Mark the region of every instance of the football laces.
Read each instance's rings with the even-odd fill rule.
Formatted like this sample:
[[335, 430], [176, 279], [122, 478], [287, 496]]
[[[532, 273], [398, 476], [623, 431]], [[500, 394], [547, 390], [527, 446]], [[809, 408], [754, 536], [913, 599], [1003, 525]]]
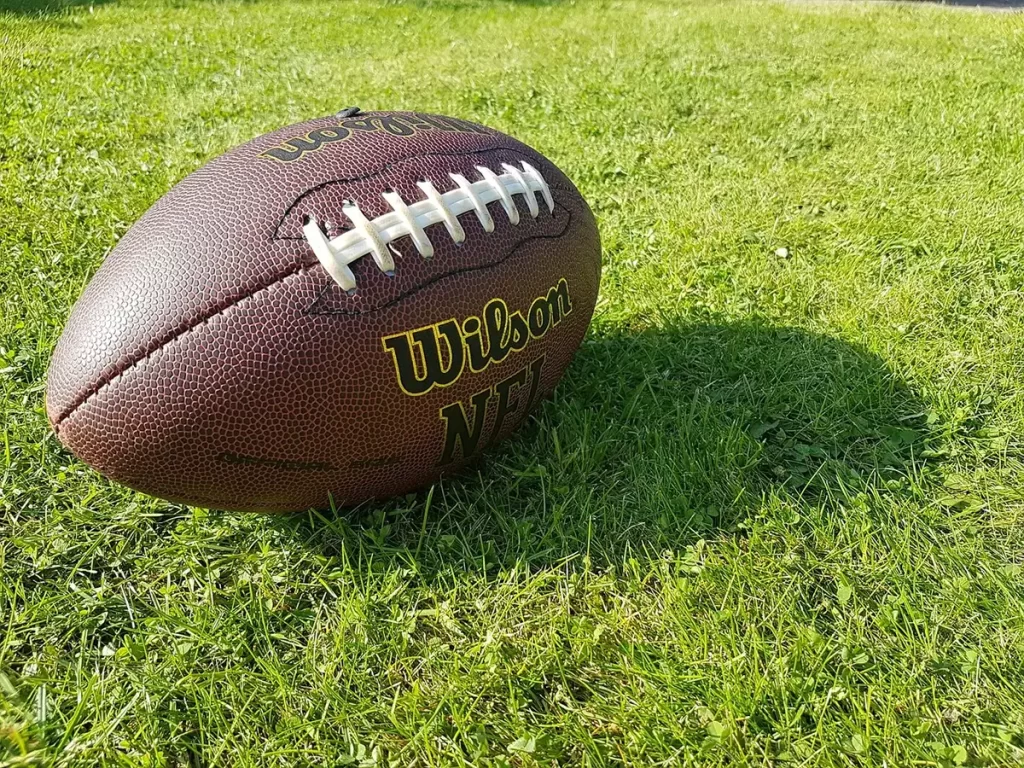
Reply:
[[428, 259], [434, 256], [434, 247], [425, 229], [441, 223], [455, 244], [465, 242], [466, 234], [458, 217], [470, 213], [475, 214], [484, 232], [491, 234], [496, 226], [487, 204], [498, 201], [512, 225], [520, 224], [520, 213], [514, 199], [517, 194], [524, 198], [530, 216], [535, 219], [540, 215], [539, 195], [550, 213], [554, 214], [554, 203], [550, 188], [538, 170], [523, 160], [519, 169], [508, 163], [501, 163], [502, 174], [484, 166], [475, 166], [481, 178], [472, 182], [456, 172], [448, 175], [457, 186], [441, 194], [429, 179], [416, 183], [425, 198], [407, 204], [396, 191], [383, 191], [382, 196], [392, 210], [373, 219], [366, 218], [355, 201], [345, 201], [341, 210], [351, 223], [351, 228], [334, 238], [328, 238], [316, 217], [308, 215], [303, 227], [304, 235], [321, 265], [340, 287], [350, 292], [356, 289], [356, 279], [349, 265], [368, 254], [380, 270], [389, 275], [394, 275], [395, 265], [389, 244], [402, 237], [408, 237], [421, 257]]

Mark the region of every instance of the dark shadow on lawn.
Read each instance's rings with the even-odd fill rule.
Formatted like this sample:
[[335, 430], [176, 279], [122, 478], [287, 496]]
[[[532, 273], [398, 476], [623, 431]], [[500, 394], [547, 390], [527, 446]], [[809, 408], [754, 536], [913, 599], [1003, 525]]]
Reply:
[[764, 499], [772, 497], [796, 509], [838, 507], [863, 493], [900, 493], [925, 446], [927, 432], [921, 399], [878, 357], [857, 345], [795, 328], [744, 322], [677, 326], [588, 339], [557, 394], [523, 432], [462, 476], [436, 485], [425, 515], [426, 493], [397, 502], [316, 517], [282, 518], [275, 524], [328, 557], [344, 551], [379, 560], [404, 559], [423, 576], [466, 568], [487, 568], [522, 563], [540, 567], [587, 553], [596, 564], [620, 562], [630, 553], [676, 550], [719, 533], [742, 531], [751, 516], [764, 511]]
[[[926, 5], [942, 5], [967, 8], [974, 8], [992, 11], [1012, 11], [1018, 9], [1024, 9], [1024, 0], [874, 0], [877, 4], [899, 6]], [[850, 0], [835, 0], [837, 5], [845, 3]]]
[[71, 9], [80, 7], [99, 6], [110, 2], [110, 0], [0, 0], [0, 13], [10, 13], [35, 16], [47, 16], [59, 14]]
[[907, 0], [910, 4], [920, 3], [961, 7], [986, 9], [989, 10], [1011, 10], [1024, 8], [1024, 0]]
[[[73, 8], [104, 5], [114, 0], [0, 0], [0, 12], [39, 16], [54, 15]], [[408, 4], [415, 7], [457, 11], [475, 8], [483, 8], [498, 4], [497, 0], [407, 0]], [[526, 7], [540, 7], [560, 4], [564, 0], [501, 0], [501, 3], [510, 2], [514, 5]], [[255, 5], [262, 0], [245, 0]]]
[[542, 7], [560, 5], [565, 0], [404, 0], [408, 4], [416, 7], [423, 8], [456, 11], [462, 11], [472, 9], [484, 9], [492, 6], [509, 4], [519, 7]]

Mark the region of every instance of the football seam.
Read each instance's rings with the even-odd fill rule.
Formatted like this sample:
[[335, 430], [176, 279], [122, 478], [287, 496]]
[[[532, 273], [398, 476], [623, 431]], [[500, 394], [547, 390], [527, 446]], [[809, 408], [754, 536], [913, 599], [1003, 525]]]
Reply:
[[[70, 406], [51, 423], [59, 437], [61, 425], [72, 417], [78, 410], [124, 375], [149, 359], [158, 352], [232, 309], [298, 275], [313, 269], [324, 269], [317, 261], [312, 264], [298, 264], [268, 283], [220, 307], [194, 324], [181, 329], [158, 341], [141, 355], [107, 377], [103, 377], [85, 393], [74, 400]], [[500, 261], [448, 273], [405, 293], [387, 303], [358, 313], [326, 312], [314, 313], [318, 316], [332, 316], [358, 314], [369, 314], [393, 305], [428, 286], [457, 275], [498, 267], [507, 261], [526, 244], [536, 239], [556, 239], [562, 237], [568, 229], [572, 216], [571, 211], [564, 206], [559, 205], [568, 215], [566, 227], [557, 235], [537, 235], [522, 239]], [[311, 304], [303, 313], [310, 314]]]
[[[363, 175], [330, 179], [314, 186], [304, 192], [290, 204], [274, 227], [272, 240], [286, 241], [305, 240], [301, 234], [295, 236], [279, 234], [287, 219], [303, 200], [318, 191], [334, 184], [359, 182], [374, 177], [402, 164], [426, 157], [462, 157], [473, 156], [501, 151], [506, 151], [526, 159], [534, 159], [528, 153], [516, 148], [496, 145], [466, 152], [444, 152], [424, 153], [404, 157], [386, 164], [374, 171]], [[548, 187], [570, 193], [576, 191], [549, 181]], [[352, 226], [338, 227], [342, 231], [349, 231]]]
[[328, 282], [309, 306], [303, 313], [312, 316], [353, 316], [367, 314], [385, 309], [394, 305], [415, 293], [448, 278], [501, 265], [514, 256], [523, 245], [536, 240], [549, 240], [562, 238], [572, 223], [572, 210], [558, 203], [555, 207], [566, 212], [566, 223], [557, 234], [534, 235], [522, 240], [500, 260], [492, 263], [475, 267], [467, 267], [446, 273], [421, 284], [401, 294], [386, 302], [364, 310], [316, 310], [316, 305], [322, 301], [328, 292], [332, 291], [337, 285], [333, 280]]
[[125, 374], [177, 340], [200, 328], [229, 310], [253, 298], [259, 294], [283, 283], [287, 280], [312, 268], [319, 267], [318, 264], [298, 264], [278, 276], [272, 281], [244, 295], [237, 297], [229, 303], [221, 306], [194, 324], [176, 330], [170, 335], [160, 339], [138, 357], [112, 373], [107, 377], [102, 377], [86, 393], [75, 399], [69, 407], [53, 421], [53, 428], [58, 434], [61, 425], [90, 400]]

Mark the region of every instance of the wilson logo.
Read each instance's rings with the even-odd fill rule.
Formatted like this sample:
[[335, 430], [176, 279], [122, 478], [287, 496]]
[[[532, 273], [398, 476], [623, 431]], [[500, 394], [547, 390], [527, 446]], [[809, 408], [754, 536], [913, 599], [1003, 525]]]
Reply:
[[389, 115], [353, 118], [340, 120], [338, 124], [323, 127], [305, 134], [284, 140], [280, 145], [261, 152], [259, 157], [284, 162], [292, 162], [331, 143], [345, 141], [355, 134], [381, 132], [400, 137], [408, 137], [424, 131], [454, 132], [484, 134], [490, 131], [474, 124], [453, 118], [429, 115], [413, 114], [409, 115]]
[[471, 316], [459, 323], [455, 318], [382, 338], [383, 347], [392, 357], [399, 386], [408, 396], [424, 395], [436, 387], [443, 388], [456, 383], [467, 368], [474, 373], [482, 372], [491, 365], [501, 363], [513, 353], [525, 349], [531, 340], [541, 338], [573, 311], [567, 281], [563, 278], [544, 295], [537, 297], [525, 312], [511, 312], [503, 299], [495, 298], [488, 302], [480, 316]]

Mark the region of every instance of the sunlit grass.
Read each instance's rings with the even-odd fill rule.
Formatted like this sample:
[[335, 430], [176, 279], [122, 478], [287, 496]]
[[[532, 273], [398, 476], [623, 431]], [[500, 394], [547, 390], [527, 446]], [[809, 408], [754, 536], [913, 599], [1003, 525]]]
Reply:
[[[85, 3], [55, 14], [12, 0], [0, 22], [0, 510], [0, 765], [639, 765], [1011, 765], [1024, 761], [1024, 534], [1024, 399], [1024, 26], [1014, 16], [896, 5], [489, 2]], [[41, 396], [49, 353], [81, 288], [125, 229], [178, 179], [228, 147], [270, 129], [351, 105], [443, 112], [489, 124], [539, 147], [573, 177], [597, 213], [605, 246], [605, 281], [592, 331], [557, 395], [525, 430], [470, 473], [417, 496], [344, 514], [272, 518], [181, 508], [115, 487], [62, 451], [47, 429]]]

